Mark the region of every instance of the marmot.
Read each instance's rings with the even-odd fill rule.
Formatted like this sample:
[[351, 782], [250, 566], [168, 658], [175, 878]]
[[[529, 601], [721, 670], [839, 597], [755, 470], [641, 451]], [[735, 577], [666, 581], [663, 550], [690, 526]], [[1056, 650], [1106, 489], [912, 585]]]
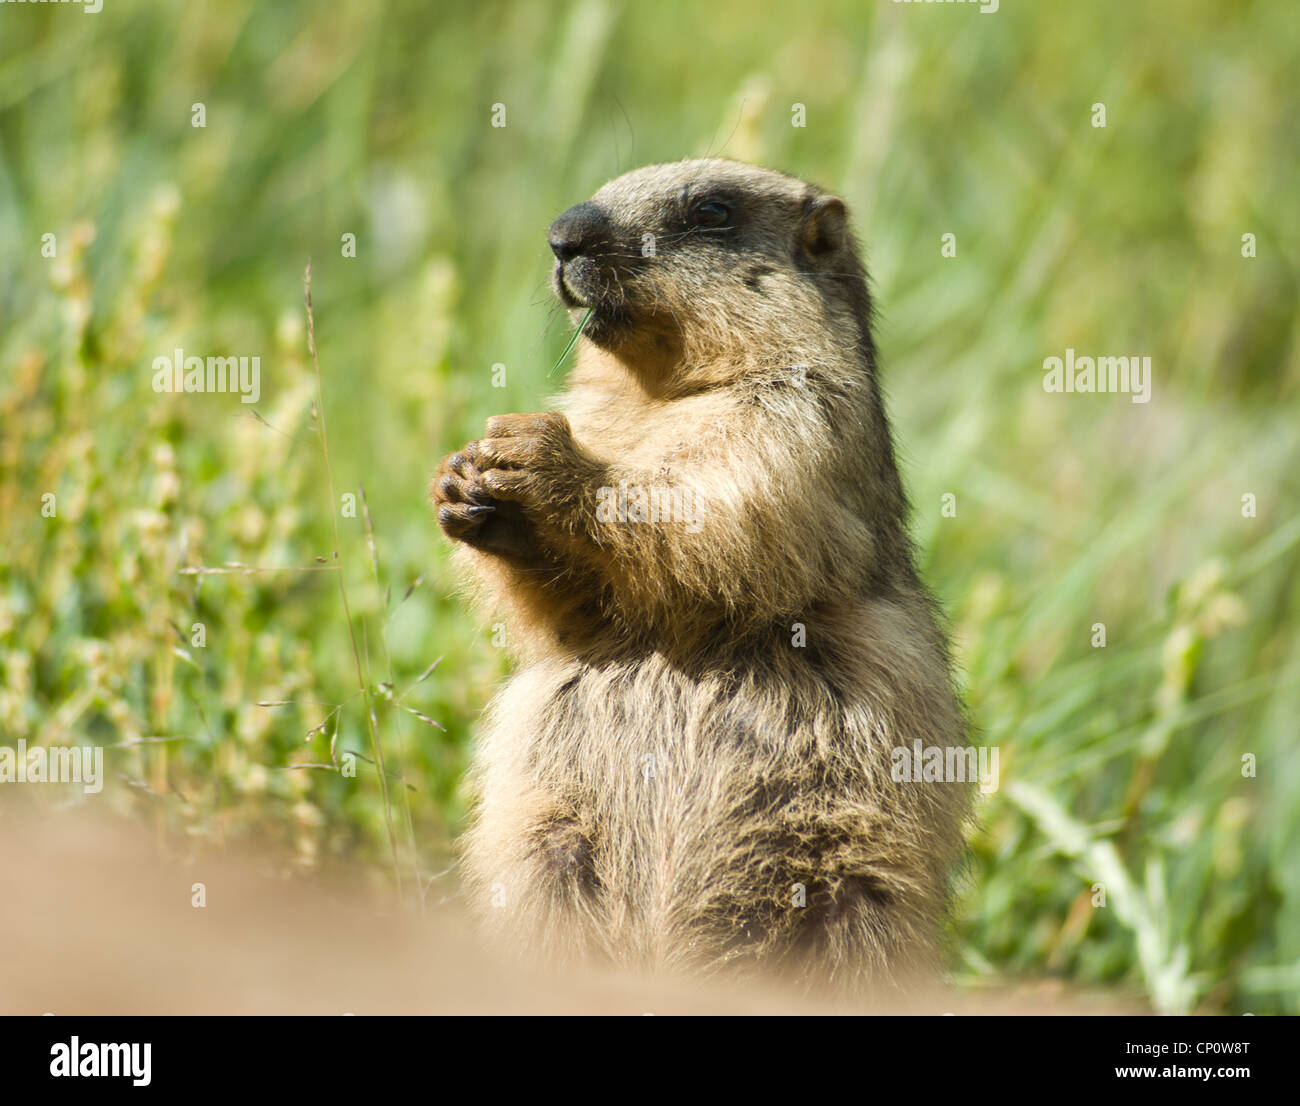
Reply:
[[842, 199], [783, 173], [714, 158], [647, 167], [622, 175], [555, 220], [549, 231], [556, 294], [577, 319], [589, 310], [570, 384], [554, 411], [491, 417], [484, 437], [445, 458], [431, 487], [441, 529], [461, 546], [492, 607], [503, 610], [520, 665], [486, 712], [473, 772], [478, 808], [462, 846], [466, 887], [495, 929], [526, 948], [671, 971], [763, 971], [870, 992], [936, 969], [949, 874], [961, 854], [970, 790], [962, 784], [897, 780], [895, 749], [965, 748], [967, 728], [935, 607], [914, 570], [903, 491], [877, 377], [866, 276]]

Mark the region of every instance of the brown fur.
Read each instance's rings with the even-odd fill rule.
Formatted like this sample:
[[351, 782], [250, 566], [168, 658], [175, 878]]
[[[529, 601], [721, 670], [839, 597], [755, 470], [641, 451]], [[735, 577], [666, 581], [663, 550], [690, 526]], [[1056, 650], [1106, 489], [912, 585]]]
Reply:
[[[905, 526], [906, 505], [876, 375], [866, 277], [841, 201], [785, 174], [714, 159], [647, 167], [616, 179], [553, 224], [557, 294], [575, 313], [593, 309], [559, 412], [490, 418], [485, 437], [445, 459], [432, 487], [441, 526], [461, 547], [490, 604], [505, 610], [520, 666], [487, 712], [474, 774], [479, 808], [463, 849], [470, 894], [495, 928], [525, 948], [649, 967], [696, 971], [772, 969], [801, 980], [870, 989], [935, 971], [950, 870], [960, 855], [969, 788], [958, 783], [898, 783], [890, 775], [892, 748], [965, 745], [966, 725], [952, 686], [944, 638], [915, 570]], [[670, 504], [695, 504], [654, 521], [610, 519], [607, 489], [624, 483]]]

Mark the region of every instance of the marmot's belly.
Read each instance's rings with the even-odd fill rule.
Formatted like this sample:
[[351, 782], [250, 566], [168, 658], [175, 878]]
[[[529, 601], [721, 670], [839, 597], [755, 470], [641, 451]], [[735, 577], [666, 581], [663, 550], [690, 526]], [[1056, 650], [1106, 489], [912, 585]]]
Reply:
[[868, 823], [855, 817], [852, 794], [863, 790], [815, 746], [818, 732], [825, 739], [827, 719], [796, 718], [789, 702], [776, 692], [739, 699], [720, 682], [696, 681], [649, 663], [638, 671], [588, 672], [562, 680], [545, 706], [529, 718], [516, 713], [513, 728], [507, 694], [499, 719], [529, 751], [520, 766], [541, 800], [528, 847], [537, 878], [560, 891], [550, 900], [601, 917], [610, 947], [662, 961], [661, 948], [685, 949], [703, 942], [715, 958], [734, 946], [736, 957], [783, 929], [800, 924], [832, 891], [837, 876], [826, 866], [836, 825]]

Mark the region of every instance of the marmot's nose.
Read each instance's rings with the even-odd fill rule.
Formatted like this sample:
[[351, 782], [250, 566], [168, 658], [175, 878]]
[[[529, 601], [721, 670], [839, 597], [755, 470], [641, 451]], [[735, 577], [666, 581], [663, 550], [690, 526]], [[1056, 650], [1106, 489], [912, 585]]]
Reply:
[[603, 210], [588, 200], [575, 206], [562, 214], [552, 223], [548, 233], [548, 242], [556, 257], [562, 262], [589, 251], [606, 236], [608, 221]]

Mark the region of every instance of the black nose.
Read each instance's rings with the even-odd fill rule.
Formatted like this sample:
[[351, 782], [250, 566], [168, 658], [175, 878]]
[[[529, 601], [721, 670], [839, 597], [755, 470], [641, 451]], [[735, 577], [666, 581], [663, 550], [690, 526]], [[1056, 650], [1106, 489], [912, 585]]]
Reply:
[[552, 223], [548, 233], [548, 242], [556, 257], [562, 262], [589, 251], [606, 237], [608, 221], [603, 211], [595, 204], [589, 201], [578, 204], [562, 214]]

